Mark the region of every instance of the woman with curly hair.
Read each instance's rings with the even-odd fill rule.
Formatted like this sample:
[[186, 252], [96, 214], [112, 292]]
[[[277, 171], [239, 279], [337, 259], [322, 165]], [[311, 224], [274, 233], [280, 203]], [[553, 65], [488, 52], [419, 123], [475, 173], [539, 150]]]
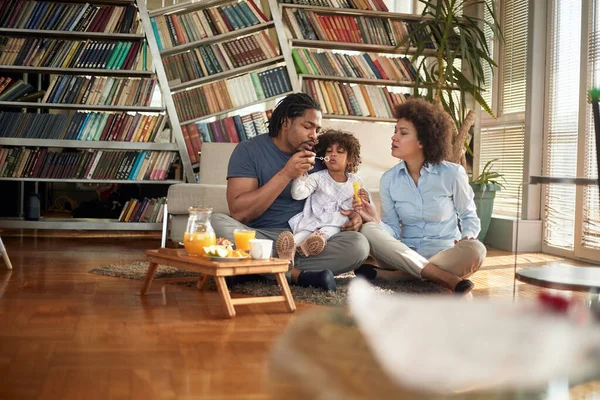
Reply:
[[288, 222], [293, 232], [285, 231], [280, 234], [276, 243], [276, 248], [279, 256], [293, 260], [296, 251], [301, 256], [306, 257], [320, 254], [324, 249], [328, 239], [341, 231], [341, 227], [350, 220], [339, 211], [352, 210], [354, 192], [353, 183], [358, 182], [362, 185], [362, 180], [355, 174], [361, 161], [360, 156], [360, 143], [352, 134], [336, 130], [326, 130], [319, 136], [315, 151], [316, 155], [324, 160], [325, 169], [311, 174], [306, 173], [293, 181], [291, 191], [292, 197], [296, 200], [306, 200], [303, 211], [292, 217]]
[[469, 293], [473, 288], [473, 283], [467, 278], [480, 268], [486, 254], [485, 246], [476, 239], [480, 230], [480, 222], [473, 199], [474, 195], [464, 168], [460, 165], [444, 161], [450, 153], [453, 124], [451, 117], [440, 107], [421, 99], [411, 99], [396, 107], [394, 116], [397, 120], [391, 145], [391, 154], [402, 161], [382, 175], [380, 184], [381, 218], [375, 208], [368, 200], [368, 194], [360, 190], [359, 195], [363, 200], [363, 204], [355, 203], [355, 210], [361, 215], [364, 224], [361, 231], [369, 241], [371, 252], [379, 266], [364, 264], [354, 272], [369, 279], [400, 280], [420, 278], [429, 280], [442, 285], [456, 293]]

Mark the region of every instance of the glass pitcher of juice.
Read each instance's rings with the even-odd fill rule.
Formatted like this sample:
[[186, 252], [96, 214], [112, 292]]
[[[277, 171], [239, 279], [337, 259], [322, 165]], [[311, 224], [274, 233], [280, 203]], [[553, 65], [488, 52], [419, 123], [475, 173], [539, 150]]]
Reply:
[[216, 245], [216, 235], [210, 223], [210, 219], [213, 209], [210, 207], [190, 207], [186, 230], [184, 234], [184, 246], [186, 251], [189, 255], [204, 256], [205, 253], [203, 248], [207, 246]]

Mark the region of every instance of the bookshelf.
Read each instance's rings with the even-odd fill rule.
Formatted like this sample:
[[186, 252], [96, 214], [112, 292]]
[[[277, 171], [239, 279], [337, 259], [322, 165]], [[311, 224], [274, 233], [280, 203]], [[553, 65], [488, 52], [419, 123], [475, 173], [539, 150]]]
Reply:
[[264, 125], [269, 110], [258, 117], [256, 112], [231, 117], [227, 115], [260, 104], [273, 104], [279, 98], [293, 92], [290, 74], [294, 67], [280, 49], [278, 41], [283, 33], [283, 27], [277, 19], [270, 16], [271, 10], [263, 10], [252, 0], [213, 0], [209, 1], [186, 2], [150, 11], [147, 19], [142, 13], [142, 22], [148, 33], [148, 45], [153, 58], [160, 61], [156, 66], [160, 89], [170, 117], [169, 121], [174, 132], [181, 132], [187, 146], [193, 169], [199, 166], [198, 154], [202, 141], [237, 142], [264, 132]]
[[[294, 0], [287, 1], [269, 0], [270, 7], [278, 12], [278, 17], [284, 25], [285, 39], [282, 48], [295, 67], [292, 76], [295, 88], [313, 96], [323, 106], [323, 119], [331, 119], [378, 122], [394, 122], [393, 106], [405, 100], [411, 89], [417, 87], [415, 83], [415, 70], [408, 56], [415, 51], [412, 43], [398, 47], [423, 18], [417, 15], [388, 12], [384, 3], [377, 0], [315, 0], [306, 5], [306, 1]], [[434, 55], [435, 45], [434, 38], [431, 34], [424, 55]]]
[[[124, 0], [90, 0], [30, 1], [2, 0], [1, 8], [13, 11], [0, 15], [0, 182], [18, 182], [19, 215], [23, 215], [25, 184], [34, 184], [37, 193], [39, 184], [92, 184], [147, 185], [159, 187], [171, 184], [195, 180], [183, 136], [174, 130], [167, 139], [163, 129], [171, 117], [166, 102], [164, 106], [150, 105], [154, 89], [160, 82], [157, 76], [158, 68], [148, 62], [148, 36], [143, 19], [148, 17], [144, 1]], [[131, 209], [129, 219], [119, 219], [58, 218], [30, 221], [9, 217], [0, 218], [1, 228], [59, 229], [161, 230], [161, 223], [132, 221], [150, 221], [159, 214], [160, 199], [140, 201], [136, 210]], [[178, 158], [181, 163], [183, 177], [175, 180], [169, 177]]]

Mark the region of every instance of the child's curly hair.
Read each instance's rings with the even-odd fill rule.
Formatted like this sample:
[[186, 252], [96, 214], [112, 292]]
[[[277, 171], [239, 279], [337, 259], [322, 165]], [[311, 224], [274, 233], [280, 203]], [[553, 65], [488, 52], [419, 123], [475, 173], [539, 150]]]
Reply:
[[327, 148], [334, 144], [343, 147], [347, 153], [347, 160], [346, 173], [356, 173], [361, 162], [360, 151], [361, 146], [357, 138], [353, 134], [339, 130], [333, 129], [326, 129], [318, 137], [318, 142], [315, 148], [315, 153], [320, 157], [324, 157], [326, 152]]

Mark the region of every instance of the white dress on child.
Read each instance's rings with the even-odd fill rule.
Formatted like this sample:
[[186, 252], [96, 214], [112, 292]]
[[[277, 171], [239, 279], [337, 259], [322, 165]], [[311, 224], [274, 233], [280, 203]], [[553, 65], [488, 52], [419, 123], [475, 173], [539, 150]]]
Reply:
[[347, 173], [347, 181], [343, 183], [334, 181], [326, 169], [309, 175], [304, 175], [294, 180], [291, 189], [292, 197], [297, 200], [306, 199], [303, 211], [292, 217], [288, 222], [294, 234], [303, 231], [313, 231], [325, 227], [340, 227], [349, 221], [348, 217], [341, 214], [340, 211], [353, 209], [352, 205], [354, 192], [352, 183], [358, 181], [364, 186], [360, 177], [355, 174]]

